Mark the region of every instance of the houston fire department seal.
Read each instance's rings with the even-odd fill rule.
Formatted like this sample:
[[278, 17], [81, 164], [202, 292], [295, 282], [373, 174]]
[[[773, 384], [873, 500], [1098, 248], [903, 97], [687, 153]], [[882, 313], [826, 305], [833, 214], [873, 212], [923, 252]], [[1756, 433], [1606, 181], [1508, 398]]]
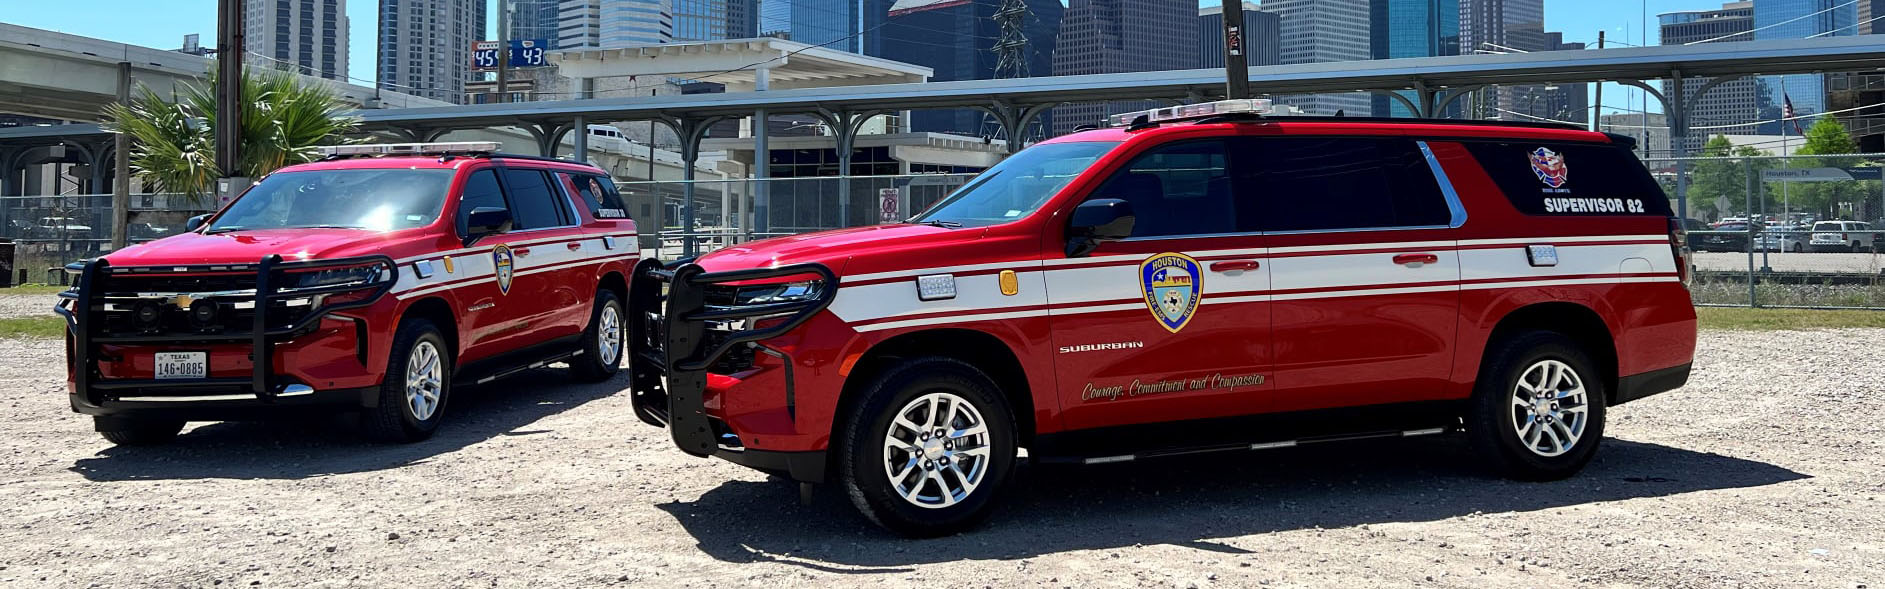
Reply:
[[1201, 298], [1201, 267], [1195, 259], [1179, 253], [1161, 253], [1153, 256], [1142, 262], [1140, 269], [1141, 289], [1148, 308], [1161, 325], [1170, 332], [1176, 333], [1186, 325], [1195, 314]]
[[1568, 169], [1566, 165], [1564, 156], [1544, 147], [1539, 147], [1528, 154], [1532, 170], [1541, 182], [1551, 188], [1561, 188], [1568, 180]]
[[514, 274], [514, 256], [508, 245], [500, 244], [494, 247], [492, 255], [497, 283], [502, 294], [508, 294]]

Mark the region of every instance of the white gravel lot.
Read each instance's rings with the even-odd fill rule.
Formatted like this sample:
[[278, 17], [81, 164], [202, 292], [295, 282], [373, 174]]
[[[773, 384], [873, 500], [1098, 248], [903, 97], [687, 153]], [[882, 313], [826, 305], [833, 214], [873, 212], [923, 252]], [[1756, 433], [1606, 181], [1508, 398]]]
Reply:
[[[865, 524], [837, 492], [822, 488], [811, 506], [799, 506], [794, 487], [730, 464], [682, 455], [660, 431], [634, 419], [621, 381], [579, 386], [552, 369], [461, 393], [449, 408], [453, 421], [430, 442], [401, 446], [365, 445], [338, 419], [284, 424], [197, 424], [172, 446], [150, 449], [111, 448], [66, 408], [56, 342], [0, 339], [0, 500], [0, 587], [458, 587], [684, 586], [1403, 587], [1885, 587], [1885, 406], [1884, 329], [1808, 333], [1706, 332], [1689, 387], [1615, 409], [1606, 445], [1582, 476], [1556, 483], [1525, 484], [1487, 478], [1465, 462], [1462, 440], [1447, 437], [1085, 468], [1021, 468], [1017, 484], [987, 527], [965, 535], [929, 541], [895, 539]], [[1791, 343], [1815, 340], [1810, 353]]]
[[49, 294], [32, 294], [28, 295], [8, 294], [0, 294], [0, 319], [39, 316], [53, 316], [52, 306], [57, 302], [57, 295]]

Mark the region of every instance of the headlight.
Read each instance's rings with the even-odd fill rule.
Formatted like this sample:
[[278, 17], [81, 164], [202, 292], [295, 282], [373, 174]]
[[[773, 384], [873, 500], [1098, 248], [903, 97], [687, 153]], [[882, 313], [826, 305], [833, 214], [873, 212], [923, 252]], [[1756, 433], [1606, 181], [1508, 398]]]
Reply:
[[744, 286], [739, 287], [734, 296], [734, 305], [756, 305], [813, 300], [820, 296], [824, 288], [824, 281], [819, 280]]
[[364, 287], [376, 284], [391, 278], [383, 265], [373, 264], [371, 265], [331, 268], [288, 274], [285, 279], [290, 283], [284, 290], [297, 290], [344, 286], [355, 286]]

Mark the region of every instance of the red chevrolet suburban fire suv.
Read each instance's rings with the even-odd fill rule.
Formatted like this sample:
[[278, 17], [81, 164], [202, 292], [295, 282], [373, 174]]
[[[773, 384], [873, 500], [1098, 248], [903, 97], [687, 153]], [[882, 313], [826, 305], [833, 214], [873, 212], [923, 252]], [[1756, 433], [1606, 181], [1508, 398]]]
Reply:
[[637, 415], [668, 430], [684, 453], [721, 458], [809, 483], [835, 481], [869, 519], [903, 535], [937, 535], [964, 529], [989, 513], [1022, 447], [1032, 460], [1100, 464], [1203, 451], [1266, 449], [1365, 437], [1402, 437], [1463, 431], [1492, 470], [1523, 480], [1557, 479], [1575, 474], [1598, 450], [1607, 408], [1681, 386], [1688, 378], [1696, 337], [1683, 236], [1662, 191], [1622, 138], [1563, 126], [1266, 116], [1267, 100], [1235, 100], [1118, 115], [1112, 126], [1047, 140], [1013, 155], [907, 222], [755, 241], [634, 275], [629, 314], [649, 326], [630, 333], [631, 383]]
[[580, 378], [601, 380], [617, 372], [625, 343], [627, 278], [639, 256], [634, 227], [609, 176], [596, 167], [555, 160], [498, 154], [496, 143], [340, 145], [321, 161], [287, 167], [268, 175], [218, 212], [191, 220], [189, 231], [67, 267], [78, 279], [55, 310], [67, 319], [68, 381], [72, 409], [92, 416], [102, 436], [118, 444], [154, 444], [174, 438], [186, 421], [243, 419], [320, 408], [360, 409], [365, 433], [392, 442], [429, 437], [445, 416], [454, 383], [480, 383], [555, 361], [566, 361]]

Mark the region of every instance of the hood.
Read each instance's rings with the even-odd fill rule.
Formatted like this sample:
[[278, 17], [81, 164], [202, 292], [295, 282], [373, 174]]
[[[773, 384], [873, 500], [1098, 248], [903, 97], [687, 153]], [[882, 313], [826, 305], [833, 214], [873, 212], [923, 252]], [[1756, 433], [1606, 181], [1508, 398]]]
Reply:
[[239, 231], [214, 234], [184, 233], [129, 247], [103, 256], [114, 266], [233, 264], [256, 263], [269, 254], [281, 254], [284, 260], [325, 259], [380, 253], [393, 243], [408, 241], [390, 233], [340, 229], [277, 229], [269, 230]]
[[753, 241], [715, 251], [696, 260], [708, 272], [771, 267], [802, 263], [824, 263], [835, 272], [842, 273], [844, 261], [855, 255], [881, 249], [907, 250], [927, 243], [950, 241], [982, 235], [983, 228], [952, 229], [919, 224], [890, 224], [840, 229]]

